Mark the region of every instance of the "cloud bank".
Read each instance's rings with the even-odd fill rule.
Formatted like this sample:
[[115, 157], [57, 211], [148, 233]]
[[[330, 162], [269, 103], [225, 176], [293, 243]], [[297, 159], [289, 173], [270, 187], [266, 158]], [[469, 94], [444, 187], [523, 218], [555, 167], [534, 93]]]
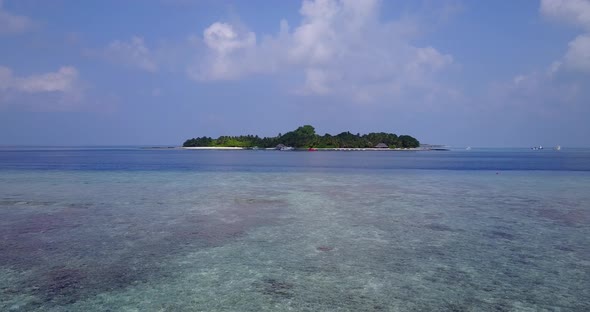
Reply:
[[258, 74], [289, 74], [299, 78], [300, 84], [292, 88], [295, 93], [306, 95], [325, 95], [338, 94], [362, 101], [370, 101], [382, 95], [402, 95], [408, 92], [451, 93], [437, 78], [438, 74], [453, 63], [453, 57], [430, 46], [417, 46], [411, 43], [407, 24], [394, 21], [382, 21], [379, 15], [380, 1], [374, 0], [361, 1], [349, 0], [304, 0], [300, 9], [301, 21], [293, 30], [285, 20], [281, 21], [278, 32], [271, 36], [261, 36], [243, 27], [222, 22], [215, 22], [205, 29], [200, 40], [204, 49], [187, 71], [189, 77], [197, 81], [235, 80]]

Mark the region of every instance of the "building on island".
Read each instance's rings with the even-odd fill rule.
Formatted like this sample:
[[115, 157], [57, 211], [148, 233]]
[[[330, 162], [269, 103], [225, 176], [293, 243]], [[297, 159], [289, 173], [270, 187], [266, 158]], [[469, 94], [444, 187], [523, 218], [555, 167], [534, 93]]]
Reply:
[[285, 148], [286, 146], [283, 144], [278, 144], [275, 148], [276, 150], [280, 150]]
[[383, 143], [380, 143], [376, 145], [375, 148], [388, 148], [388, 147], [387, 145]]

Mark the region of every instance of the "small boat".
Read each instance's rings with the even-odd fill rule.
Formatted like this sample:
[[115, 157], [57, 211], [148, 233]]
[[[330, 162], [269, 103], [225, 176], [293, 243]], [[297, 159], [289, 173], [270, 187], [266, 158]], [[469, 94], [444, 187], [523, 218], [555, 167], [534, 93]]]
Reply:
[[311, 147], [307, 150], [311, 152], [312, 151], [317, 151], [317, 149], [312, 147]]
[[472, 148], [471, 147], [467, 147], [466, 150], [471, 150]]
[[559, 151], [561, 150], [561, 146], [559, 145], [557, 145], [554, 149], [554, 150]]
[[280, 151], [290, 151], [294, 150], [294, 148], [289, 146], [284, 146], [280, 148]]

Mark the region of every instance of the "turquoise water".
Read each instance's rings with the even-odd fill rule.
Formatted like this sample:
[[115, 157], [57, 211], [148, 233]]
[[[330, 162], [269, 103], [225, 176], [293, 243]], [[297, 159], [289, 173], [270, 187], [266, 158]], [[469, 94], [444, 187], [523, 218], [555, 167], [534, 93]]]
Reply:
[[20, 150], [0, 151], [0, 311], [448, 311], [590, 311], [590, 172], [587, 168], [589, 152], [582, 151], [536, 154], [526, 151], [445, 152], [435, 153], [360, 152], [356, 153], [151, 151], [132, 150], [84, 150], [72, 151]]

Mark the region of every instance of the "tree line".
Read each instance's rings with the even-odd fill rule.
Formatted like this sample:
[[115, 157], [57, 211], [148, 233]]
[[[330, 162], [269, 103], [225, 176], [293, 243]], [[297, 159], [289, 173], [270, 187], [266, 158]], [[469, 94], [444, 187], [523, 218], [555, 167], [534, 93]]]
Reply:
[[256, 135], [228, 136], [221, 136], [216, 139], [204, 136], [186, 140], [183, 144], [184, 147], [246, 147], [273, 148], [280, 144], [297, 148], [372, 148], [381, 143], [385, 144], [390, 148], [413, 148], [421, 146], [419, 141], [412, 136], [381, 132], [364, 134], [353, 134], [349, 132], [343, 132], [334, 136], [326, 133], [322, 136], [315, 133], [315, 128], [310, 125], [304, 125], [292, 131], [272, 137], [260, 137]]

